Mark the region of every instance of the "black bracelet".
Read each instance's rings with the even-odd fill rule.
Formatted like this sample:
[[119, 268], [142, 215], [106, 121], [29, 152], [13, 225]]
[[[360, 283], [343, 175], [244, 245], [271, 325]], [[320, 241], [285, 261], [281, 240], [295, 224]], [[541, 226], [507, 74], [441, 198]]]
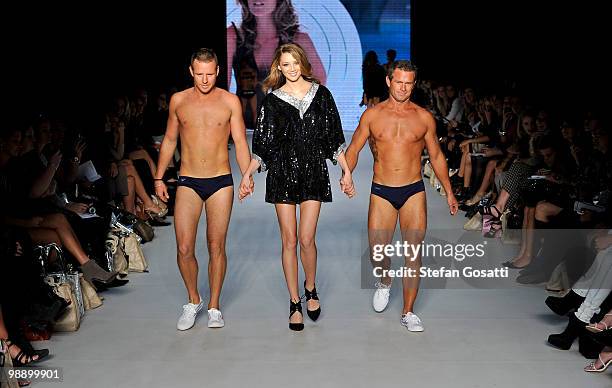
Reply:
[[163, 178], [158, 178], [160, 179], [154, 178], [154, 181], [163, 181]]

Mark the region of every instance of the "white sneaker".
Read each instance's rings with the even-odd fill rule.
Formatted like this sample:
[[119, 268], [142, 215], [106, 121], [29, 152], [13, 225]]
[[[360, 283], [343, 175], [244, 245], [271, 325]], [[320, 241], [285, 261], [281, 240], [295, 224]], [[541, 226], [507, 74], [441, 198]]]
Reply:
[[390, 296], [391, 285], [387, 285], [381, 282], [377, 282], [375, 285], [377, 289], [374, 294], [373, 299], [373, 307], [376, 312], [380, 312], [384, 311], [388, 304]]
[[401, 324], [406, 327], [409, 331], [414, 332], [420, 332], [424, 331], [424, 328], [420, 319], [417, 315], [411, 312], [408, 313], [401, 316]]
[[224, 327], [224, 321], [222, 315], [222, 314], [217, 308], [213, 308], [208, 310], [208, 327], [211, 328], [220, 328]]
[[178, 321], [177, 326], [178, 330], [182, 331], [190, 329], [194, 325], [197, 314], [201, 311], [204, 306], [202, 299], [199, 304], [189, 303], [183, 306], [183, 312]]

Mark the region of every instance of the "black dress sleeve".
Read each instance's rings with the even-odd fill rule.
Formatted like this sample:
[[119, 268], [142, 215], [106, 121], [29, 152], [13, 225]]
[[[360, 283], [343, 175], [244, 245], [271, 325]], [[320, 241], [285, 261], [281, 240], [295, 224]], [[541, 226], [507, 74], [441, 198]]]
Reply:
[[325, 121], [324, 126], [324, 142], [323, 147], [325, 158], [331, 160], [334, 165], [336, 165], [338, 156], [344, 149], [346, 145], [342, 127], [341, 119], [331, 92], [325, 88], [323, 93], [324, 105], [324, 117]]
[[256, 125], [253, 135], [252, 146], [252, 155], [260, 164], [259, 172], [263, 172], [271, 167], [277, 159], [278, 151], [278, 140], [275, 135], [277, 131], [274, 118], [273, 105], [270, 103], [271, 95], [267, 95], [264, 100], [258, 114]]

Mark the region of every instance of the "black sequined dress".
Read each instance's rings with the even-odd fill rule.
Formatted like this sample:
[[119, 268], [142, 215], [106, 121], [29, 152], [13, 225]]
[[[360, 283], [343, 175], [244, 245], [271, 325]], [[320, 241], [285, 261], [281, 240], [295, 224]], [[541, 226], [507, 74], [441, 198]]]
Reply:
[[324, 86], [314, 83], [301, 101], [278, 88], [264, 97], [258, 117], [252, 143], [253, 157], [261, 163], [260, 171], [268, 170], [266, 182], [266, 202], [297, 204], [307, 200], [316, 200], [322, 202], [332, 202], [332, 197], [326, 159], [330, 159], [336, 165], [338, 156], [345, 146], [345, 141], [338, 112], [330, 91]]

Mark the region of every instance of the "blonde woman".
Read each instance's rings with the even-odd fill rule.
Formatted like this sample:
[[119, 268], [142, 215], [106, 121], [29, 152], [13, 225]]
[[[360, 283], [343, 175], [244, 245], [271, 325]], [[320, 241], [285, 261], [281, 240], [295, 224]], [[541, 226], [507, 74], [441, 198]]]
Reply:
[[[298, 281], [297, 245], [299, 240], [301, 262], [305, 273], [304, 291], [307, 302], [307, 313], [312, 320], [318, 320], [321, 310], [315, 285], [317, 254], [315, 242], [316, 229], [322, 202], [332, 202], [332, 197], [326, 159], [330, 159], [335, 164], [339, 162], [344, 174], [341, 180], [342, 192], [353, 194], [352, 177], [343, 153], [345, 142], [340, 119], [334, 100], [329, 90], [320, 84], [312, 75], [312, 67], [303, 49], [297, 44], [284, 44], [277, 49], [271, 66], [270, 75], [264, 80], [264, 91], [272, 90], [263, 100], [253, 138], [253, 158], [242, 179], [239, 195], [241, 200], [251, 193], [250, 176], [256, 170], [263, 171], [268, 170], [265, 201], [275, 205], [282, 241], [282, 263], [290, 298], [289, 329], [299, 331], [304, 328]], [[296, 212], [299, 204], [300, 220], [298, 226]]]

